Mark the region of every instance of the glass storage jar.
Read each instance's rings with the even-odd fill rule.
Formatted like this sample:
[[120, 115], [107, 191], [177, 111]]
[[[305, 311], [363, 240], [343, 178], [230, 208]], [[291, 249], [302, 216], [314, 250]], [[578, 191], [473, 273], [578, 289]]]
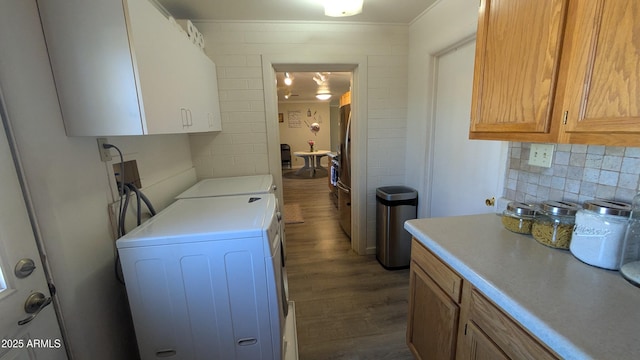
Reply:
[[537, 213], [533, 223], [531, 232], [534, 238], [540, 243], [554, 248], [565, 249], [569, 249], [570, 243], [575, 222], [575, 215], [580, 208], [579, 205], [570, 202], [560, 201], [545, 201], [540, 205], [540, 209]]
[[620, 271], [623, 277], [636, 286], [640, 286], [640, 193], [634, 197], [632, 204], [632, 208], [624, 240], [620, 265]]
[[623, 243], [631, 208], [630, 204], [612, 201], [593, 200], [584, 202], [582, 209], [577, 212], [570, 248], [571, 253], [580, 260], [590, 265], [613, 270], [619, 269]]
[[510, 231], [522, 234], [531, 234], [531, 230], [536, 211], [536, 209], [534, 205], [514, 201], [507, 204], [507, 209], [503, 211], [502, 218], [503, 226]]

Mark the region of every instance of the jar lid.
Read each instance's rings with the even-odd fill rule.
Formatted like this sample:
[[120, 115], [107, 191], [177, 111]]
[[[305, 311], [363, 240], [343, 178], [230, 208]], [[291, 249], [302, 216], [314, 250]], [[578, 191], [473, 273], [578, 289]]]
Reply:
[[594, 200], [590, 201], [584, 201], [584, 209], [596, 212], [602, 215], [612, 215], [628, 217], [631, 211], [631, 205], [626, 203], [608, 200]]
[[546, 201], [541, 203], [542, 211], [548, 214], [555, 215], [575, 215], [580, 208], [580, 206], [574, 203], [563, 201]]
[[520, 215], [531, 216], [535, 214], [536, 209], [534, 205], [524, 203], [520, 202], [512, 201], [513, 202], [509, 202], [507, 206], [507, 210], [518, 215]]

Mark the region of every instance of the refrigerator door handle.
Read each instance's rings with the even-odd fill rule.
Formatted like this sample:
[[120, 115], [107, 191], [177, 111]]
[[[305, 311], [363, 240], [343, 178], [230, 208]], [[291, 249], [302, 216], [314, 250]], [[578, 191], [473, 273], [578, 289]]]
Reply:
[[349, 115], [347, 125], [346, 127], [344, 147], [345, 153], [345, 158], [344, 158], [346, 163], [345, 166], [350, 169], [350, 157], [349, 152], [350, 144], [350, 133], [351, 119], [352, 113], [353, 112], [349, 111]]
[[350, 189], [343, 184], [339, 179], [336, 186], [341, 190], [347, 192], [345, 193], [350, 193]]

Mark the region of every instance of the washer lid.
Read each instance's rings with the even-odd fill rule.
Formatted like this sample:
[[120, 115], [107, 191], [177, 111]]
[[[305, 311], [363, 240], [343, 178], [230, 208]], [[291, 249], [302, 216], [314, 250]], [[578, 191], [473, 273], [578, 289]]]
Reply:
[[175, 202], [121, 238], [117, 240], [116, 244], [119, 249], [133, 247], [161, 245], [183, 243], [264, 237], [275, 216], [276, 198], [274, 194], [258, 194], [248, 195], [184, 199]]
[[217, 178], [211, 178], [202, 180], [175, 198], [178, 199], [219, 196], [240, 195], [249, 194], [268, 193], [272, 191], [273, 183], [273, 176], [270, 174], [266, 175], [260, 175], [233, 177]]

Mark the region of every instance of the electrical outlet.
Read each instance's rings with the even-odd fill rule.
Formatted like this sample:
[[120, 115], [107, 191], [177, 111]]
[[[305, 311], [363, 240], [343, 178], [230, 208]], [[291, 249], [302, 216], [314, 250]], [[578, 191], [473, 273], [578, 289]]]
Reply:
[[102, 162], [106, 162], [112, 160], [110, 149], [105, 149], [102, 144], [106, 144], [108, 142], [107, 138], [97, 138], [98, 147], [99, 147], [100, 158]]
[[555, 146], [554, 144], [531, 144], [530, 154], [528, 164], [530, 165], [543, 167], [550, 168], [552, 164], [552, 159]]

